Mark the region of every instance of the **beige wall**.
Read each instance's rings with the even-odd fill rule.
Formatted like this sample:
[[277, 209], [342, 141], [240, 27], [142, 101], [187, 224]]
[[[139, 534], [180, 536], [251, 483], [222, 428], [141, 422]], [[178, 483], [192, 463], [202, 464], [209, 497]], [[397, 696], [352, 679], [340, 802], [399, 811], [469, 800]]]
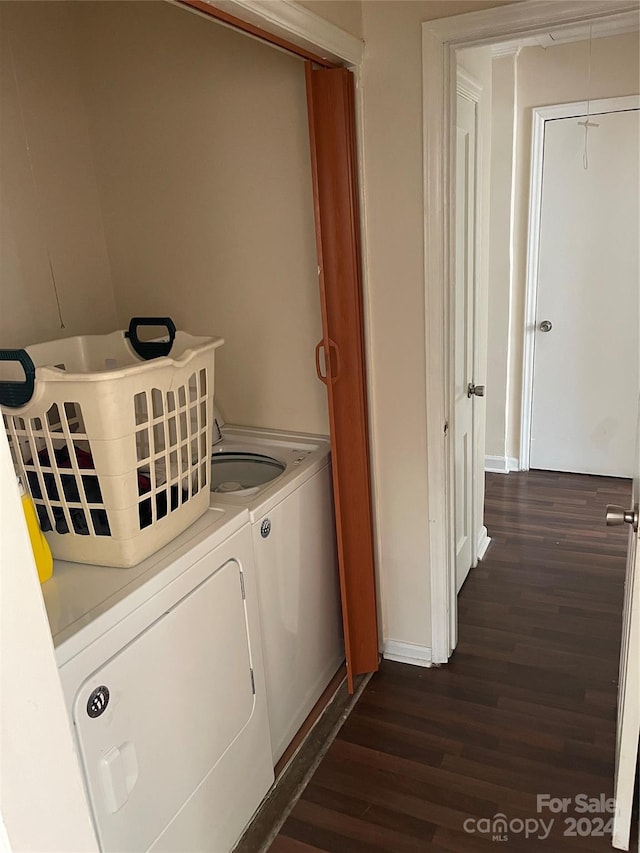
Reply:
[[362, 4], [361, 0], [297, 0], [299, 5], [329, 21], [344, 30], [361, 39], [363, 38], [363, 23]]
[[179, 326], [196, 333], [222, 335], [226, 340], [216, 364], [216, 397], [228, 422], [315, 432], [328, 432], [325, 388], [315, 376], [314, 349], [321, 333], [303, 62], [291, 56], [164, 2], [76, 4], [78, 44], [84, 44], [85, 95], [89, 112], [115, 295], [121, 325], [133, 314], [171, 314]]
[[[0, 3], [0, 222], [0, 346], [18, 347], [71, 334], [108, 332], [114, 328], [116, 314], [87, 120], [79, 83], [81, 74], [75, 61], [68, 9], [62, 3]], [[60, 329], [49, 259], [57, 285], [66, 329]]]
[[368, 279], [367, 291], [374, 477], [377, 495], [377, 515], [383, 630], [385, 639], [431, 647], [426, 437], [424, 274], [422, 162], [422, 21], [496, 5], [490, 2], [416, 2], [401, 0], [368, 0], [363, 5], [365, 54], [362, 71], [364, 156]]
[[[494, 372], [490, 391], [495, 400], [489, 413], [488, 436], [498, 432], [498, 421], [504, 419], [508, 426], [505, 438], [505, 452], [508, 457], [519, 457], [522, 380], [522, 365], [528, 226], [532, 108], [593, 98], [602, 98], [638, 94], [640, 70], [639, 42], [637, 32], [618, 36], [593, 40], [591, 86], [587, 89], [588, 57], [588, 41], [558, 45], [545, 49], [538, 47], [524, 47], [518, 58], [500, 59], [497, 64], [515, 63], [517, 77], [516, 96], [517, 127], [515, 149], [516, 157], [514, 191], [513, 264], [511, 271], [510, 317], [510, 335], [508, 353], [504, 346], [504, 301], [501, 310], [490, 312], [489, 341], [489, 364], [500, 365], [500, 373]], [[513, 109], [513, 93], [506, 90], [494, 98], [495, 108], [508, 112]], [[507, 290], [504, 281], [504, 263], [502, 276], [492, 276], [492, 283], [500, 292], [500, 301]], [[498, 238], [492, 245], [492, 262], [495, 256], [504, 252], [504, 244]], [[501, 194], [504, 190], [495, 175], [497, 190]], [[500, 387], [498, 376], [505, 376], [505, 385]], [[500, 144], [511, 145], [512, 138]], [[503, 133], [509, 134], [508, 121]], [[500, 396], [500, 405], [494, 404]]]

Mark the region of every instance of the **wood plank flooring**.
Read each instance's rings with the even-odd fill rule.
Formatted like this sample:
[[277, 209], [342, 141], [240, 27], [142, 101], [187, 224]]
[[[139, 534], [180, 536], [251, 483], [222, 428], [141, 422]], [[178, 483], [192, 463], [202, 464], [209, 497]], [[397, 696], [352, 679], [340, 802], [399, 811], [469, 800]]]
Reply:
[[[491, 828], [478, 822], [502, 812], [511, 825], [498, 848], [528, 851], [609, 851], [611, 835], [568, 836], [568, 818], [592, 820], [573, 825], [577, 833], [599, 829], [611, 815], [577, 812], [573, 800], [566, 813], [537, 812], [536, 795], [612, 797], [617, 680], [627, 529], [603, 526], [606, 503], [629, 504], [630, 482], [618, 479], [540, 472], [487, 475], [486, 522], [493, 541], [484, 561], [471, 572], [459, 596], [459, 644], [449, 665], [428, 670], [386, 661], [373, 677], [270, 848], [270, 853], [423, 853], [427, 851], [495, 851]], [[538, 820], [555, 819], [548, 838]]]

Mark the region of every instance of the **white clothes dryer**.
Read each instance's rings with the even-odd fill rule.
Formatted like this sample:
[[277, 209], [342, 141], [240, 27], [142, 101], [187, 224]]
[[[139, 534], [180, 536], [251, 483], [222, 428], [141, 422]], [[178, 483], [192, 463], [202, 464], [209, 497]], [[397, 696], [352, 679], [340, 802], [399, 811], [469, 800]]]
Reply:
[[344, 660], [344, 653], [330, 459], [330, 442], [326, 436], [224, 425], [221, 429], [221, 440], [213, 447], [211, 484], [215, 506], [246, 506], [249, 511], [256, 564], [269, 718], [274, 766], [280, 758]]
[[273, 781], [251, 529], [247, 509], [217, 507], [210, 510], [164, 549], [129, 570], [56, 562], [53, 578], [42, 586], [61, 677], [100, 847], [113, 853], [152, 851], [230, 852]]

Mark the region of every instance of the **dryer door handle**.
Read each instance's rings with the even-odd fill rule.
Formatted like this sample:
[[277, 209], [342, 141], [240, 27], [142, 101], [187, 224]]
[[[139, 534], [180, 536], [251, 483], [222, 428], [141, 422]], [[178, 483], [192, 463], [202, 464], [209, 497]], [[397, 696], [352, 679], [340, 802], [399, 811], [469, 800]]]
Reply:
[[137, 782], [138, 774], [137, 756], [134, 744], [130, 742], [126, 742], [119, 747], [113, 746], [99, 761], [99, 774], [101, 779], [105, 804], [107, 811], [112, 814], [118, 811], [127, 801], [130, 793]]

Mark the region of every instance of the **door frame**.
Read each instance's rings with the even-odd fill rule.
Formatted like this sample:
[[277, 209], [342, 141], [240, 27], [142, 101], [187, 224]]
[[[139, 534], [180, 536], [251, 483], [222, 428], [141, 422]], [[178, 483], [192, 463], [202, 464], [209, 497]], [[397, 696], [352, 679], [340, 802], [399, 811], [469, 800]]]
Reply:
[[[471, 102], [475, 108], [475, 145], [473, 153], [474, 163], [474, 185], [473, 288], [471, 306], [473, 331], [472, 352], [472, 381], [477, 383], [480, 359], [478, 330], [479, 326], [479, 296], [481, 284], [482, 260], [482, 241], [481, 190], [484, 178], [482, 171], [482, 140], [480, 134], [479, 113], [483, 90], [482, 84], [461, 65], [456, 66], [456, 98], [461, 97]], [[471, 515], [470, 519], [471, 543], [471, 569], [477, 565], [480, 552], [484, 553], [488, 544], [485, 527], [483, 537], [479, 540], [477, 527], [479, 504], [477, 498], [478, 487], [477, 466], [479, 447], [478, 434], [479, 422], [476, 397], [472, 397], [471, 403], [472, 407], [471, 434], [472, 438], [471, 457], [472, 461], [471, 480]], [[454, 447], [456, 433], [455, 406], [452, 410], [451, 430], [453, 435], [452, 447]], [[450, 364], [450, 382], [452, 388], [455, 382], [454, 369], [454, 358]], [[457, 636], [457, 624], [451, 624], [452, 637]]]
[[[355, 115], [355, 144], [359, 235], [357, 243], [362, 285], [361, 295], [364, 338], [361, 359], [365, 380], [366, 398], [372, 400], [372, 371], [366, 369], [372, 364], [372, 342], [369, 334], [370, 322], [367, 281], [367, 237], [365, 217], [364, 176], [364, 144], [362, 131], [364, 120], [361, 68], [364, 52], [364, 41], [303, 7], [293, 0], [270, 0], [269, 4], [261, 0], [178, 0], [178, 4], [197, 15], [216, 19], [224, 24], [245, 32], [274, 46], [303, 57], [325, 69], [346, 69], [354, 75], [355, 87], [352, 104]], [[365, 606], [354, 609], [364, 625], [374, 624], [379, 660], [383, 635], [379, 569], [381, 559], [379, 538], [377, 486], [375, 465], [370, 462], [376, 458], [376, 433], [369, 412], [364, 413], [368, 430], [367, 452], [369, 460], [370, 511], [373, 546], [373, 577], [375, 612], [372, 618], [363, 618]], [[336, 501], [336, 522], [339, 527], [345, 512]], [[348, 676], [349, 690], [353, 688], [353, 675], [349, 669]], [[370, 660], [371, 654], [359, 654], [360, 660]], [[322, 270], [318, 266], [319, 285], [322, 289]], [[353, 576], [357, 579], [359, 567], [354, 564]], [[343, 589], [342, 606], [347, 607]], [[333, 433], [333, 414], [329, 413]], [[372, 670], [359, 668], [356, 673]], [[323, 316], [323, 336], [326, 324]]]
[[533, 109], [532, 131], [530, 194], [527, 245], [527, 258], [525, 288], [525, 317], [523, 333], [523, 360], [519, 470], [530, 470], [530, 462], [534, 369], [536, 318], [538, 286], [539, 245], [542, 202], [543, 161], [546, 122], [554, 119], [582, 117], [588, 113], [594, 115], [640, 109], [640, 96], [628, 96], [567, 103]]
[[452, 418], [450, 373], [455, 341], [450, 307], [454, 283], [453, 277], [454, 149], [452, 143], [456, 104], [456, 52], [458, 48], [488, 45], [544, 33], [551, 28], [600, 20], [614, 21], [631, 13], [637, 14], [637, 4], [631, 0], [525, 0], [519, 3], [422, 23], [423, 96], [423, 216], [425, 260], [424, 303], [425, 311], [426, 425], [430, 590], [430, 610], [432, 630], [432, 663], [446, 663], [455, 647], [457, 619], [457, 597], [455, 593], [455, 546], [453, 532], [453, 445], [448, 435]]

